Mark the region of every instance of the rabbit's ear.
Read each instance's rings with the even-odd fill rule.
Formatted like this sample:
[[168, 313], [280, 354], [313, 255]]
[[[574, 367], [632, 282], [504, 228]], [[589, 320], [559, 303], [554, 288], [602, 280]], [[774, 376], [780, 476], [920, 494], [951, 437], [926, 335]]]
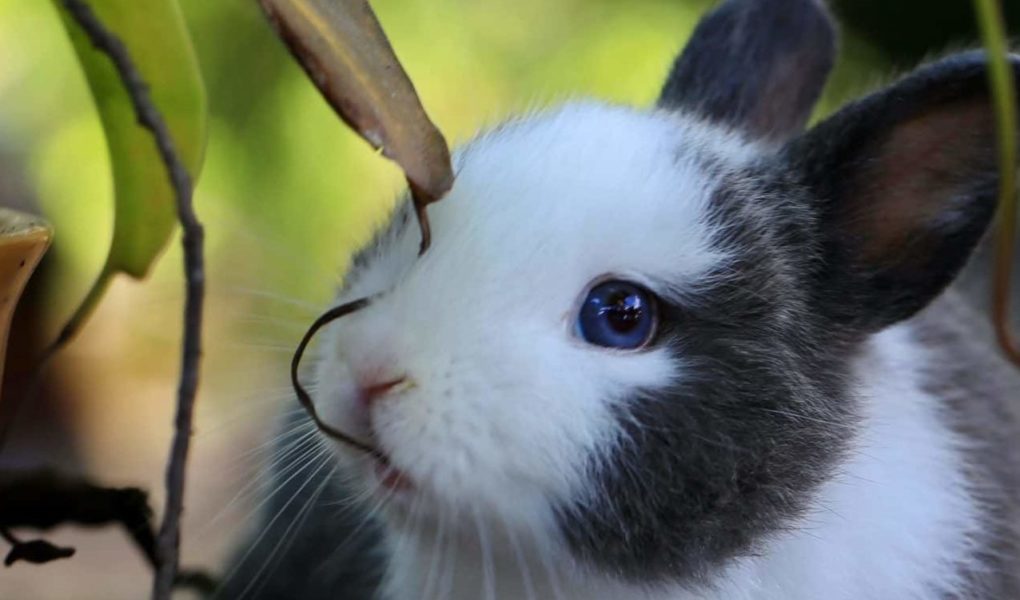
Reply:
[[727, 0], [702, 19], [682, 53], [675, 61], [658, 101], [660, 108], [687, 110], [713, 121], [728, 125], [754, 138], [775, 142], [783, 141], [803, 128], [832, 68], [836, 51], [836, 32], [822, 0]]
[[[999, 176], [996, 121], [989, 92], [985, 55], [979, 51], [957, 55], [922, 68], [893, 85], [847, 107], [791, 143], [779, 155], [814, 196], [822, 235], [822, 258], [813, 283], [820, 308], [833, 319], [860, 331], [874, 331], [915, 314], [939, 294], [962, 268], [995, 213]], [[1014, 71], [1020, 79], [1020, 57], [1010, 59]]]

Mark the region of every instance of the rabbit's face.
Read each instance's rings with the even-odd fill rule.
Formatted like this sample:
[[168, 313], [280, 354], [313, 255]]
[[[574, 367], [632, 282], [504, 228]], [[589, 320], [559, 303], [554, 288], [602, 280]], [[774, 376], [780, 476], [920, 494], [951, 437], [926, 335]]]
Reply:
[[[812, 320], [802, 312], [797, 272], [812, 250], [798, 231], [807, 217], [792, 203], [774, 202], [753, 174], [757, 147], [726, 130], [664, 112], [647, 114], [593, 105], [571, 105], [553, 113], [505, 125], [473, 142], [456, 156], [457, 181], [449, 196], [429, 209], [435, 241], [423, 258], [416, 259], [418, 232], [406, 207], [397, 211], [392, 224], [356, 262], [343, 295], [345, 300], [379, 294], [371, 305], [333, 324], [318, 369], [317, 408], [329, 424], [372, 443], [386, 456], [390, 469], [357, 457], [351, 467], [367, 487], [422, 515], [473, 515], [570, 545], [577, 555], [635, 573], [679, 565], [682, 558], [727, 552], [799, 507], [803, 493], [831, 463], [841, 444], [827, 444], [844, 429], [828, 422], [837, 412], [807, 369], [819, 362], [801, 351]], [[790, 464], [790, 455], [811, 452]]]
[[332, 324], [318, 364], [315, 404], [326, 423], [378, 448], [382, 460], [340, 449], [352, 475], [387, 506], [388, 525], [406, 532], [422, 531], [430, 520], [449, 530], [502, 531], [598, 571], [647, 583], [669, 579], [698, 580], [734, 556], [763, 551], [809, 506], [820, 483], [830, 477], [854, 435], [858, 414], [855, 361], [867, 337], [920, 311], [954, 279], [993, 216], [997, 183], [994, 127], [982, 54], [962, 54], [931, 65], [846, 108], [806, 133], [801, 131], [833, 60], [835, 34], [818, 0], [784, 0], [782, 4], [728, 0], [704, 19], [670, 73], [656, 111], [645, 113], [584, 103], [502, 126], [471, 143], [455, 157], [456, 182], [448, 197], [430, 207], [433, 247], [417, 259], [418, 232], [408, 205], [397, 211], [389, 227], [356, 259], [341, 300], [373, 296], [372, 304]]
[[[727, 260], [708, 238], [706, 202], [711, 180], [695, 159], [683, 157], [679, 124], [663, 116], [645, 116], [619, 109], [576, 106], [537, 119], [510, 124], [479, 139], [456, 155], [457, 183], [447, 198], [430, 209], [434, 245], [421, 260], [416, 260], [417, 231], [405, 210], [398, 210], [392, 226], [358, 262], [343, 296], [351, 298], [383, 293], [372, 305], [332, 326], [331, 349], [319, 367], [321, 411], [336, 425], [373, 440], [415, 487], [443, 502], [499, 511], [509, 518], [521, 518], [576, 497], [591, 456], [620, 441], [615, 408], [640, 391], [664, 388], [683, 376], [683, 368], [660, 343], [630, 350], [602, 347], [583, 340], [577, 318], [588, 289], [603, 280], [626, 280], [644, 288], [682, 295], [695, 288], [706, 274]], [[402, 382], [366, 403], [363, 391], [392, 380]], [[743, 156], [735, 139], [719, 152]], [[650, 324], [656, 317], [650, 311], [640, 318]]]

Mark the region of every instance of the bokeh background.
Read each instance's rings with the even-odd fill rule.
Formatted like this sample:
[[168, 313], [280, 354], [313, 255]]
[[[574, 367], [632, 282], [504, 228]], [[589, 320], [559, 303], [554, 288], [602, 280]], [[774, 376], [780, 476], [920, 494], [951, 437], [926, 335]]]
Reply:
[[[208, 234], [209, 287], [205, 361], [184, 523], [183, 562], [217, 571], [255, 514], [254, 493], [237, 493], [265, 472], [266, 449], [259, 447], [272, 430], [275, 415], [295, 404], [285, 376], [293, 345], [338, 284], [350, 254], [379, 224], [402, 188], [400, 172], [342, 126], [272, 34], [252, 0], [181, 0], [206, 82], [212, 116], [207, 160], [196, 191], [196, 204]], [[454, 145], [506, 116], [579, 96], [642, 106], [651, 105], [671, 61], [711, 1], [687, 0], [379, 0], [372, 3], [433, 119]], [[8, 411], [33, 350], [48, 341], [79, 300], [101, 265], [112, 227], [111, 180], [102, 131], [73, 51], [50, 1], [0, 0], [0, 203], [41, 212], [56, 226], [56, 241], [18, 315], [0, 414]], [[60, 356], [39, 400], [20, 415], [11, 442], [0, 457], [0, 467], [52, 465], [114, 485], [134, 485], [151, 490], [154, 505], [161, 508], [164, 459], [169, 442], [177, 371], [182, 294], [181, 257], [176, 240], [146, 282], [119, 278], [79, 338]], [[844, 28], [841, 59], [817, 113], [822, 115], [924, 57], [975, 44], [973, 21], [967, 0], [847, 0], [836, 7]], [[134, 599], [148, 596], [151, 573], [120, 530], [61, 528], [46, 537], [79, 548], [75, 558], [44, 566], [20, 565], [0, 571], [0, 599]], [[1013, 32], [1020, 20], [1020, 2], [1005, 0]]]

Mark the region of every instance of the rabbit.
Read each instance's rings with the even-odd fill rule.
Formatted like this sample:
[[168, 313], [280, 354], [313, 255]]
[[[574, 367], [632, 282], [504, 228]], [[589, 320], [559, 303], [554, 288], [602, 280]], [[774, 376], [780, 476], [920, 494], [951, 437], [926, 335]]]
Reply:
[[[996, 133], [983, 52], [962, 52], [925, 65], [804, 130], [834, 62], [838, 33], [825, 7], [818, 0], [726, 0], [702, 20], [669, 72], [657, 104], [648, 111], [582, 100], [502, 123], [454, 152], [455, 184], [445, 199], [429, 207], [433, 246], [420, 257], [411, 201], [404, 201], [347, 272], [336, 305], [371, 297], [370, 303], [323, 328], [314, 371], [314, 407], [324, 423], [375, 449], [367, 454], [322, 434], [301, 444], [328, 447], [329, 460], [280, 484], [262, 525], [221, 597], [368, 599], [754, 600], [1020, 598], [1020, 425], [1020, 371], [1001, 356], [974, 290], [953, 284], [987, 235], [995, 214], [998, 181]], [[1009, 60], [1020, 79], [1020, 56]]]

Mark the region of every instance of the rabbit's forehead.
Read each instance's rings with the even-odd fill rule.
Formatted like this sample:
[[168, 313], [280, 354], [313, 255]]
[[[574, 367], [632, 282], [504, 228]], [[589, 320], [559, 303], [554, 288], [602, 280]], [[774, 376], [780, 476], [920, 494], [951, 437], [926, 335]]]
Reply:
[[[457, 181], [446, 199], [428, 208], [433, 231], [433, 246], [423, 261], [412, 267], [430, 287], [458, 289], [460, 293], [518, 283], [578, 293], [577, 288], [602, 275], [631, 275], [676, 286], [693, 281], [727, 258], [712, 243], [716, 236], [710, 216], [711, 200], [721, 172], [738, 167], [757, 156], [755, 147], [731, 134], [672, 114], [641, 112], [592, 104], [574, 104], [540, 116], [507, 124], [483, 135], [456, 154]], [[407, 256], [417, 236], [416, 228], [408, 227], [390, 243], [392, 250]], [[385, 262], [385, 249], [378, 256]]]

